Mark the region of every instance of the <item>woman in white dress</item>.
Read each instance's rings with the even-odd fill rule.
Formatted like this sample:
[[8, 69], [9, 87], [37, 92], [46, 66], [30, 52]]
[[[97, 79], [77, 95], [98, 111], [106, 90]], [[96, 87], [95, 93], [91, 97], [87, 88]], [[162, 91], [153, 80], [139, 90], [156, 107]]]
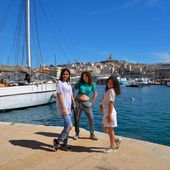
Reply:
[[109, 153], [116, 152], [116, 148], [117, 149], [120, 142], [120, 138], [116, 139], [114, 131], [114, 128], [117, 127], [117, 113], [114, 107], [115, 97], [115, 96], [120, 95], [120, 88], [119, 83], [116, 77], [111, 76], [111, 77], [108, 78], [106, 87], [105, 92], [103, 96], [102, 101], [100, 106], [100, 110], [103, 114], [103, 120], [102, 125], [104, 130], [109, 136], [110, 146], [108, 149], [104, 150], [105, 153]]

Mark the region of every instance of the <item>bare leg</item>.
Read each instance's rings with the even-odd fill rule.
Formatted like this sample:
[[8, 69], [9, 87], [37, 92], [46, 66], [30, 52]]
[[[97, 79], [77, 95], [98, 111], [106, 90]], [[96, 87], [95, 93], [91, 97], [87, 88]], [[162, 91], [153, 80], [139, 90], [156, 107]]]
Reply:
[[108, 133], [108, 131], [107, 127], [104, 127], [104, 125], [102, 125], [102, 128], [105, 133]]
[[114, 129], [111, 127], [109, 127], [107, 128], [110, 141], [110, 148], [116, 148], [117, 144], [116, 146], [116, 138], [114, 133]]

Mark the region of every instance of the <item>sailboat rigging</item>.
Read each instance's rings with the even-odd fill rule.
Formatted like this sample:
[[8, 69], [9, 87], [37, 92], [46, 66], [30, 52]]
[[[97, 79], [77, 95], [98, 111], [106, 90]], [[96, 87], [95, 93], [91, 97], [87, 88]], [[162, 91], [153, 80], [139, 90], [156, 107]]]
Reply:
[[[0, 111], [22, 108], [27, 107], [40, 105], [49, 103], [54, 101], [55, 100], [51, 100], [51, 97], [54, 93], [56, 89], [56, 83], [52, 81], [45, 81], [47, 82], [35, 83], [30, 83], [27, 85], [21, 86], [1, 87], [0, 90]], [[26, 0], [26, 46], [27, 60], [27, 64], [28, 70], [26, 71], [27, 73], [27, 79], [29, 82], [29, 74], [31, 74], [31, 45], [30, 38], [31, 40], [30, 33], [30, 0]]]

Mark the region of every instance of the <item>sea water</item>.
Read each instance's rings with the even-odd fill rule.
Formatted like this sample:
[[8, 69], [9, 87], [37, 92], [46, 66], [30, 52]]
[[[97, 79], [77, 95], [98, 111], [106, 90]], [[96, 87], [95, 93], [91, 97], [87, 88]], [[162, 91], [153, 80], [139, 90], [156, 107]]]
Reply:
[[[126, 87], [121, 86], [121, 95], [118, 97], [116, 97], [115, 104], [115, 108], [117, 112], [118, 122], [118, 126], [115, 130], [116, 134], [122, 136], [143, 140], [170, 146], [170, 87], [162, 86], [148, 86], [140, 88], [136, 88]], [[53, 104], [16, 110], [8, 111], [10, 112], [0, 113], [0, 121], [5, 122], [11, 122], [31, 124], [38, 124], [50, 126], [63, 126], [63, 122], [59, 113], [56, 112], [56, 107], [54, 102]], [[102, 113], [100, 113], [99, 108], [102, 96], [104, 92], [105, 86], [97, 85], [98, 96], [95, 102], [92, 107], [94, 116], [94, 120], [95, 130], [102, 132], [101, 124], [102, 120]], [[80, 126], [88, 130], [89, 126], [88, 123], [87, 118], [83, 112], [80, 121]]]

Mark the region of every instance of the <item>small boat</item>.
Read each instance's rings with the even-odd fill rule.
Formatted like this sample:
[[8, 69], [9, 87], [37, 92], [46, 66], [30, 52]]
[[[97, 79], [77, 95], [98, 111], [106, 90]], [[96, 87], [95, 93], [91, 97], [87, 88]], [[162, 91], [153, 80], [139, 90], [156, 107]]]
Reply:
[[170, 81], [168, 81], [167, 84], [168, 87], [170, 87]]
[[70, 78], [71, 80], [70, 81], [71, 85], [74, 85], [79, 81], [80, 77], [81, 76], [75, 76]]
[[150, 85], [149, 84], [149, 79], [145, 78], [140, 78], [142, 79], [137, 79], [131, 80], [130, 79], [129, 84], [125, 85], [128, 87], [142, 87]]
[[104, 76], [98, 76], [96, 80], [96, 84], [101, 85], [106, 85], [107, 81], [107, 79], [110, 77], [106, 75], [102, 75]]
[[125, 86], [128, 87], [142, 87], [144, 85], [137, 83], [139, 82], [130, 82], [130, 83]]
[[123, 77], [125, 78], [118, 77], [117, 78], [119, 82], [119, 84], [124, 86], [129, 85], [130, 81], [128, 80], [126, 79], [128, 78]]

